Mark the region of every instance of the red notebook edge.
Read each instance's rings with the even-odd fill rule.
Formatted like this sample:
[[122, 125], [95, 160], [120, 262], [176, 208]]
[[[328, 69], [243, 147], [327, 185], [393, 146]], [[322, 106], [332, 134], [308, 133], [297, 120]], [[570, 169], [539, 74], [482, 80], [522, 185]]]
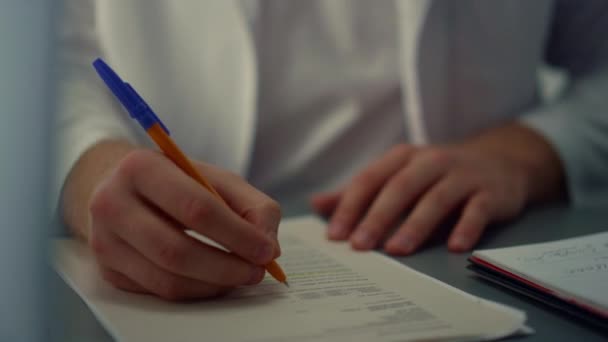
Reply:
[[604, 310], [591, 306], [585, 303], [582, 303], [574, 298], [567, 296], [556, 291], [543, 286], [523, 277], [506, 270], [479, 257], [473, 255], [467, 259], [474, 264], [490, 270], [510, 279], [516, 281], [541, 292], [578, 307], [604, 319], [608, 319], [608, 313]]

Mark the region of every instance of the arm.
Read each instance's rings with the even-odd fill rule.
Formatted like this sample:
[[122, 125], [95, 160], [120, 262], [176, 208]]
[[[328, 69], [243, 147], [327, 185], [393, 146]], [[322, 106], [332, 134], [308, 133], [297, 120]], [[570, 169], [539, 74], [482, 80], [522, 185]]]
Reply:
[[[604, 1], [563, 1], [556, 4], [553, 30], [547, 49], [548, 60], [553, 64], [567, 69], [572, 76], [573, 84], [569, 92], [556, 103], [535, 109], [523, 116], [520, 122], [506, 124], [483, 132], [479, 135], [451, 145], [422, 147], [406, 145], [398, 146], [370, 165], [354, 178], [343, 190], [313, 198], [313, 205], [319, 212], [332, 216], [328, 234], [331, 239], [349, 239], [353, 247], [360, 249], [374, 248], [386, 238], [385, 251], [396, 254], [410, 254], [417, 250], [450, 215], [457, 214], [458, 218], [448, 240], [448, 247], [453, 251], [466, 251], [473, 247], [489, 224], [516, 217], [527, 204], [564, 197], [568, 194], [573, 203], [580, 205], [608, 203], [608, 40], [605, 35], [608, 30], [608, 4]], [[391, 230], [397, 223], [399, 227], [393, 234]]]
[[572, 84], [562, 98], [552, 104], [532, 110], [522, 118], [521, 123], [538, 132], [553, 146], [563, 165], [570, 199], [574, 205], [606, 205], [608, 201], [608, 41], [606, 34], [608, 30], [608, 3], [604, 1], [587, 1], [583, 2], [561, 1], [556, 6], [553, 27], [547, 48], [547, 59], [549, 63], [567, 70], [572, 78]]
[[[109, 140], [123, 141], [123, 146], [136, 143], [136, 137], [126, 117], [113, 102], [91, 65], [92, 61], [97, 57], [102, 56], [102, 52], [98, 45], [95, 20], [95, 4], [93, 0], [69, 0], [64, 3], [64, 10], [58, 37], [57, 75], [59, 79], [57, 86], [57, 107], [54, 125], [55, 138], [54, 145], [54, 155], [55, 167], [52, 184], [52, 202], [61, 205], [60, 200], [68, 175], [79, 158], [99, 142]], [[85, 232], [79, 230], [77, 235], [81, 236]], [[63, 212], [68, 208], [58, 209]], [[113, 155], [116, 151], [108, 153]]]
[[[60, 58], [62, 65], [57, 132], [57, 166], [55, 194], [62, 188], [61, 213], [68, 227], [92, 249], [102, 276], [116, 287], [130, 291], [154, 294], [170, 300], [179, 300], [214, 296], [234, 287], [259, 283], [265, 275], [264, 266], [280, 254], [276, 237], [280, 216], [278, 204], [248, 184], [238, 176], [210, 165], [195, 162], [230, 206], [221, 203], [161, 153], [138, 147], [127, 116], [115, 104], [89, 64], [100, 54], [96, 41], [93, 2], [71, 0], [66, 5], [67, 13], [61, 33], [62, 51]], [[230, 252], [202, 243], [184, 233], [185, 227], [218, 243]]]

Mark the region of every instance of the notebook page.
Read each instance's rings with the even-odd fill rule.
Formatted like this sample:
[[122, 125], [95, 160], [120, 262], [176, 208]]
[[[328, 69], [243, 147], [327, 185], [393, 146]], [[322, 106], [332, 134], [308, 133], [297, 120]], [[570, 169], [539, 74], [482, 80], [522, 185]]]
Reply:
[[475, 251], [473, 255], [498, 266], [503, 269], [532, 281], [546, 288], [554, 290], [564, 299], [576, 298], [578, 302], [600, 309], [608, 316], [608, 256], [608, 232], [551, 242], [496, 249]]
[[258, 286], [240, 288], [227, 297], [193, 303], [171, 303], [149, 296], [130, 294], [113, 288], [100, 279], [88, 249], [76, 241], [64, 240], [56, 242], [55, 265], [62, 277], [77, 291], [114, 337], [127, 341], [189, 341], [193, 340], [252, 341], [351, 341], [460, 340], [497, 338], [515, 333], [523, 326], [525, 319], [524, 313], [464, 293], [376, 253], [353, 252], [347, 244], [339, 244], [326, 241], [324, 224], [315, 217], [286, 220], [281, 226], [280, 237], [283, 254], [279, 262], [288, 275], [291, 287], [287, 288], [268, 277]]

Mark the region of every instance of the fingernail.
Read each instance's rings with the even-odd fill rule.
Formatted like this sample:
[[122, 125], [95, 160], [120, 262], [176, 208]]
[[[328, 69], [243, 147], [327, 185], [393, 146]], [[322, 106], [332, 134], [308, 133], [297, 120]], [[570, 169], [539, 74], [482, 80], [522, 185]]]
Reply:
[[373, 243], [371, 236], [368, 232], [364, 231], [359, 231], [361, 232], [358, 232], [353, 236], [352, 241], [356, 246], [357, 247], [363, 249], [368, 249], [372, 247]]
[[274, 254], [274, 246], [271, 244], [266, 243], [259, 246], [258, 247], [255, 253], [255, 258], [258, 262], [262, 263], [266, 263], [270, 262], [273, 258]]
[[414, 245], [412, 241], [408, 237], [404, 236], [401, 236], [397, 238], [395, 242], [392, 243], [397, 246], [397, 248], [404, 253], [408, 254], [414, 251]]
[[336, 239], [338, 238], [342, 238], [346, 232], [347, 228], [344, 224], [338, 222], [336, 223], [331, 223], [329, 227], [329, 236]]
[[246, 284], [251, 285], [259, 283], [263, 278], [265, 274], [265, 269], [261, 267], [253, 267], [251, 273], [250, 280]]
[[464, 236], [455, 236], [452, 240], [452, 247], [460, 251], [469, 249], [468, 248], [470, 243], [468, 238]]

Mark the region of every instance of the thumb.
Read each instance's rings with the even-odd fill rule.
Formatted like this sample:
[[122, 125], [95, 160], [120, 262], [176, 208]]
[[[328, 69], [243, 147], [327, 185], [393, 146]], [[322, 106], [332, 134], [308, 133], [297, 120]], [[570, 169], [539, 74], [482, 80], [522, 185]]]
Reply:
[[212, 165], [201, 163], [196, 163], [199, 169], [211, 182], [228, 206], [239, 216], [244, 220], [250, 223], [257, 229], [263, 232], [275, 242], [275, 255], [277, 258], [280, 254], [280, 248], [277, 238], [278, 228], [281, 218], [281, 208], [277, 202], [245, 181], [242, 177]]
[[275, 243], [275, 258], [279, 257], [281, 253], [280, 246], [278, 240], [278, 230], [281, 219], [281, 213], [279, 207], [273, 204], [272, 207], [257, 207], [242, 213], [243, 218], [266, 233]]

